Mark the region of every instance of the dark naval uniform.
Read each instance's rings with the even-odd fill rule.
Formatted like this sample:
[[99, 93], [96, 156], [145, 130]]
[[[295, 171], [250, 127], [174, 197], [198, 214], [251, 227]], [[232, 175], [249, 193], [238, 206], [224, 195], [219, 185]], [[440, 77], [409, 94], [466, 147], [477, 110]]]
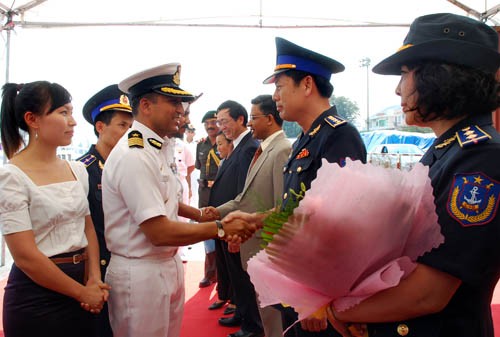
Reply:
[[[102, 203], [102, 195], [101, 180], [103, 167], [105, 161], [96, 149], [94, 144], [92, 145], [87, 153], [76, 160], [85, 164], [89, 177], [89, 188], [88, 199], [91, 216], [94, 226], [99, 245], [99, 249], [101, 276], [103, 283], [110, 257], [110, 253], [107, 248], [104, 236], [104, 217]], [[108, 306], [105, 302], [103, 309], [97, 317], [106, 317], [95, 321], [98, 330], [99, 336], [112, 336], [112, 332], [108, 317]]]
[[322, 113], [313, 123], [309, 131], [298, 138], [293, 145], [293, 149], [289, 159], [284, 168], [284, 183], [283, 206], [292, 196], [290, 189], [298, 193], [301, 189], [300, 187], [301, 183], [305, 184], [306, 190], [310, 188], [312, 181], [316, 178], [317, 170], [321, 167], [323, 158], [332, 163], [338, 163], [343, 166], [347, 157], [353, 160], [361, 160], [364, 164], [366, 161], [366, 149], [357, 129], [336, 114], [336, 109], [334, 106]]
[[216, 176], [220, 163], [220, 159], [218, 155], [216, 144], [212, 145], [208, 136], [204, 141], [197, 144], [195, 167], [200, 170], [199, 187], [199, 208], [208, 206], [210, 191]]
[[462, 283], [446, 307], [441, 312], [402, 322], [375, 324], [368, 324], [369, 336], [417, 336], [490, 337], [494, 336], [490, 305], [494, 289], [500, 275], [500, 217], [497, 216], [500, 196], [500, 136], [492, 125], [492, 119], [490, 115], [473, 117], [463, 120], [439, 137], [422, 159], [422, 164], [430, 166], [429, 174], [434, 191], [436, 210], [445, 240], [444, 244], [419, 258], [418, 262], [449, 274], [461, 280]]
[[[360, 160], [364, 163], [366, 162], [366, 149], [357, 129], [337, 115], [335, 107], [331, 107], [316, 119], [307, 133], [303, 134], [295, 141], [291, 155], [284, 167], [284, 183], [283, 206], [294, 196], [290, 191], [291, 189], [297, 193], [301, 190], [302, 182], [308, 190], [312, 181], [316, 178], [318, 169], [321, 167], [323, 158], [332, 163], [345, 164], [345, 159]], [[303, 330], [298, 322], [289, 331], [285, 336], [308, 336], [315, 337], [340, 336], [329, 324], [328, 329], [320, 332], [311, 332]], [[298, 318], [297, 313], [291, 308], [280, 307], [283, 313], [283, 323], [285, 328], [291, 326]]]
[[104, 160], [96, 149], [94, 144], [92, 145], [87, 153], [76, 160], [85, 164], [89, 177], [89, 190], [88, 199], [91, 216], [96, 232], [99, 244], [100, 256], [101, 275], [103, 282], [108, 262], [109, 264], [110, 253], [107, 249], [104, 237], [104, 217], [102, 205], [102, 199], [101, 178], [105, 160]]

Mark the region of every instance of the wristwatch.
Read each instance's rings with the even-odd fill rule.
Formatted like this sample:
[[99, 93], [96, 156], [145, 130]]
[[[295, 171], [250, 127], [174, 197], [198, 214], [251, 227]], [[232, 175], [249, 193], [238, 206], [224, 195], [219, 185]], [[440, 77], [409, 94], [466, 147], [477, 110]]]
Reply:
[[223, 238], [225, 235], [225, 230], [224, 232], [222, 221], [218, 220], [215, 220], [215, 222], [217, 226], [217, 235], [219, 238]]

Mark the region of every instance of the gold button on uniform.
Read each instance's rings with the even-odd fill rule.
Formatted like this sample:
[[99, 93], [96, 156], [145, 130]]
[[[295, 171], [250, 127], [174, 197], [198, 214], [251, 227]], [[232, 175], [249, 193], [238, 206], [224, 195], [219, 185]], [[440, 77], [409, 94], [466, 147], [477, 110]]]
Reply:
[[297, 169], [297, 171], [299, 174], [302, 170], [302, 168], [300, 165]]
[[409, 331], [409, 329], [407, 325], [405, 324], [399, 324], [397, 328], [397, 331], [400, 336], [404, 336], [408, 335]]
[[283, 168], [283, 172], [286, 172], [287, 168], [285, 165]]
[[101, 259], [100, 262], [101, 265], [104, 266], [108, 263], [107, 262], [105, 259]]
[[284, 193], [283, 198], [283, 199], [287, 199], [287, 193]]

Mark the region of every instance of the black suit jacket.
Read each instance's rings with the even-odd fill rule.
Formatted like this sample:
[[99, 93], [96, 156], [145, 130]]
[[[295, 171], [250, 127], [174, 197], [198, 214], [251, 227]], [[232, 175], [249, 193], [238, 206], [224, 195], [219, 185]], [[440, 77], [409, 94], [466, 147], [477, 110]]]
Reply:
[[253, 139], [251, 133], [247, 133], [228, 158], [223, 163], [219, 168], [212, 188], [210, 193], [209, 204], [211, 206], [217, 207], [235, 198], [243, 189], [245, 184], [247, 172], [255, 152], [259, 145], [257, 141]]

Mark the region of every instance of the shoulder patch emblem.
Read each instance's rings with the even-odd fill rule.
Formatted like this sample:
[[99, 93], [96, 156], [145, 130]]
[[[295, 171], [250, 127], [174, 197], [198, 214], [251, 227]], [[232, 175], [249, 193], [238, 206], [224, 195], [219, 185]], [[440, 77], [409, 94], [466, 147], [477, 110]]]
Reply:
[[96, 161], [96, 157], [93, 155], [89, 153], [90, 154], [85, 155], [77, 160], [81, 162], [85, 165], [85, 167], [91, 166], [90, 165]]
[[464, 148], [478, 144], [486, 141], [492, 138], [491, 136], [485, 132], [476, 125], [470, 126], [461, 130], [456, 133], [459, 144], [462, 148]]
[[128, 133], [128, 146], [131, 148], [144, 148], [144, 145], [142, 133], [136, 130], [134, 130]]
[[161, 149], [162, 147], [162, 142], [159, 141], [154, 138], [149, 138], [147, 139], [149, 144], [153, 147], [157, 149]]
[[487, 176], [481, 173], [471, 173], [469, 174], [456, 174], [450, 192], [447, 208], [448, 213], [464, 227], [482, 225], [484, 225], [491, 221], [495, 216], [499, 205], [500, 183], [491, 179]]
[[324, 119], [331, 127], [335, 128], [339, 126], [347, 123], [347, 121], [339, 117], [330, 115]]

